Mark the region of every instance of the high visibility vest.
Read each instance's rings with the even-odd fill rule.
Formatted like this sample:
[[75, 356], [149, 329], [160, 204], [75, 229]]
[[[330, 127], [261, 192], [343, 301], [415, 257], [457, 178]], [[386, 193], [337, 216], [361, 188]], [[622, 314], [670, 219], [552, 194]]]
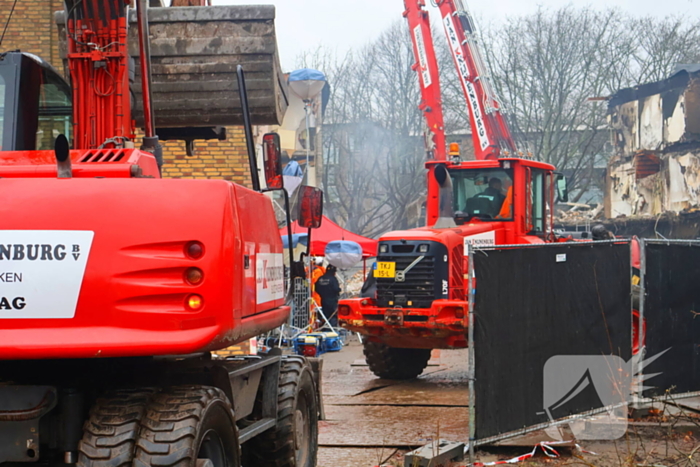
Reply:
[[512, 214], [513, 196], [513, 186], [511, 185], [508, 189], [505, 199], [501, 207], [501, 209], [497, 217], [504, 219], [508, 219], [512, 218], [513, 212]]

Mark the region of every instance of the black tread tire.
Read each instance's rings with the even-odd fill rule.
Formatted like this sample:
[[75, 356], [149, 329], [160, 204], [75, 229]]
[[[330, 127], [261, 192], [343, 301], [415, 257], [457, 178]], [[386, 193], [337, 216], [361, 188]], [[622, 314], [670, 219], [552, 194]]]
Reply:
[[151, 401], [141, 422], [141, 433], [137, 442], [133, 467], [196, 467], [203, 436], [210, 431], [214, 431], [220, 438], [227, 456], [227, 467], [240, 467], [240, 451], [237, 428], [231, 403], [223, 391], [215, 387], [193, 385], [168, 388], [157, 394]]
[[[318, 407], [317, 394], [313, 376], [310, 366], [303, 357], [290, 356], [283, 359], [281, 363], [278, 391], [278, 422], [276, 426], [245, 443], [244, 447], [251, 466], [260, 467], [315, 467], [317, 463], [318, 439]], [[302, 464], [298, 464], [297, 459], [296, 438], [296, 410], [303, 396], [305, 402], [308, 431], [307, 438], [309, 442], [307, 448], [308, 455]]]
[[363, 351], [365, 358], [370, 370], [378, 377], [386, 379], [402, 380], [413, 379], [420, 375], [427, 366], [430, 359], [431, 349], [394, 348], [381, 343], [371, 342], [367, 340], [363, 342]]
[[89, 418], [84, 425], [83, 437], [79, 444], [77, 467], [126, 467], [131, 466], [140, 429], [140, 423], [149, 402], [155, 391], [151, 389], [135, 389], [133, 390], [119, 390], [111, 391], [98, 398], [91, 408]]

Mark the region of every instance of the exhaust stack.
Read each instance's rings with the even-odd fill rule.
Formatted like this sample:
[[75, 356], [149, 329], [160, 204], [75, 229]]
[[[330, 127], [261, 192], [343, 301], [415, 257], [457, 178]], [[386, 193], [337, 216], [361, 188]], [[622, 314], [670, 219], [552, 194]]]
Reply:
[[57, 174], [58, 178], [72, 178], [72, 167], [70, 157], [70, 150], [68, 141], [65, 135], [61, 134], [55, 139], [54, 148], [57, 165]]
[[453, 188], [450, 175], [444, 164], [440, 164], [435, 167], [433, 174], [439, 186], [439, 216], [433, 228], [446, 228], [457, 227], [454, 218]]

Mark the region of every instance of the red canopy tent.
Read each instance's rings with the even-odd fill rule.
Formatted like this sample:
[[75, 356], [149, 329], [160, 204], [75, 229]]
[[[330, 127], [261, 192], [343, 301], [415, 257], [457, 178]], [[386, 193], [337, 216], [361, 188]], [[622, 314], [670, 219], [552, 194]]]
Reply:
[[[325, 216], [323, 216], [321, 227], [317, 229], [312, 229], [311, 238], [310, 254], [314, 256], [325, 256], [325, 246], [330, 242], [340, 240], [352, 241], [358, 243], [362, 249], [364, 258], [375, 257], [377, 252], [378, 241], [358, 235], [344, 229]], [[303, 234], [308, 233], [308, 229], [302, 227], [296, 222], [292, 222], [292, 234]], [[280, 236], [287, 236], [287, 228], [280, 229]]]

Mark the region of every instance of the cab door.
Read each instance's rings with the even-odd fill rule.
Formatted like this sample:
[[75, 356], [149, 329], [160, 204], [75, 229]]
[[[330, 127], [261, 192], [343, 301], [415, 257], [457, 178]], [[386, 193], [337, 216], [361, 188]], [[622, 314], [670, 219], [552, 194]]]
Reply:
[[527, 234], [537, 236], [543, 239], [550, 239], [553, 227], [552, 222], [552, 208], [550, 200], [552, 181], [552, 173], [541, 169], [526, 167], [526, 203], [525, 230]]

